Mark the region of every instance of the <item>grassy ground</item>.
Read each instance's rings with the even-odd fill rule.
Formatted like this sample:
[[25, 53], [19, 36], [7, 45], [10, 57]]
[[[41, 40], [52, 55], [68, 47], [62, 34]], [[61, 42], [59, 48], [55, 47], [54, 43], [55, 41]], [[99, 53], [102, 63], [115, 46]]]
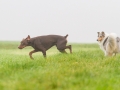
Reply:
[[[18, 49], [19, 42], [9, 42], [1, 41], [0, 44], [0, 90], [119, 90], [120, 88], [120, 57], [119, 53], [116, 57], [104, 57], [104, 53], [100, 50], [98, 45], [96, 44], [79, 44], [71, 43], [72, 45], [73, 50], [73, 54], [62, 54], [54, 47], [47, 51], [47, 59], [44, 59], [41, 52], [40, 52], [33, 54], [34, 60], [31, 60], [28, 55], [29, 51], [34, 50], [30, 47], [28, 47], [21, 50]], [[69, 52], [69, 50], [66, 51]]]

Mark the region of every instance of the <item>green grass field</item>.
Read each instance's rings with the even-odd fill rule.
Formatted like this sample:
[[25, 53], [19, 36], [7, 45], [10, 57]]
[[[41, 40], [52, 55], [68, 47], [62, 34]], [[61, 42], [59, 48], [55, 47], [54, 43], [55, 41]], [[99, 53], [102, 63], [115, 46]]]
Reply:
[[21, 50], [17, 48], [19, 44], [19, 42], [1, 41], [0, 44], [0, 90], [120, 90], [120, 54], [119, 54], [115, 57], [104, 57], [104, 54], [100, 49], [97, 43], [95, 44], [69, 43], [72, 45], [73, 53], [71, 55], [67, 49], [68, 54], [63, 54], [59, 52], [56, 48], [57, 47], [52, 47], [51, 49], [47, 51], [47, 59], [44, 59], [42, 53], [40, 52], [33, 54], [34, 60], [31, 60], [29, 56], [29, 51], [34, 50], [30, 47], [27, 47]]

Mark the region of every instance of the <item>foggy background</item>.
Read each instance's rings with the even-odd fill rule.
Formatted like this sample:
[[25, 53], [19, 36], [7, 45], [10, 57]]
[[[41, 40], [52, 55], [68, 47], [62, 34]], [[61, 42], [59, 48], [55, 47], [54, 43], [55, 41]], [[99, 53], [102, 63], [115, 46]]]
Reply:
[[113, 32], [118, 34], [119, 37], [120, 35], [120, 0], [0, 0], [0, 40], [10, 40], [19, 41], [25, 38], [29, 35], [32, 37], [43, 35], [52, 34], [62, 35], [64, 36], [67, 34], [69, 34], [68, 38], [68, 42], [92, 43], [96, 42], [97, 36], [97, 32], [100, 31], [104, 31], [108, 33], [109, 33]]

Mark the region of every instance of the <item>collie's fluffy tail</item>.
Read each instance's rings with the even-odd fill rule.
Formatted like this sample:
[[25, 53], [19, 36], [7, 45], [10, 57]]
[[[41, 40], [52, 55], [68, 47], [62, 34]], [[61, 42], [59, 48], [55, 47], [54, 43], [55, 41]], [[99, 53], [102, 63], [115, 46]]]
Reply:
[[109, 49], [114, 51], [116, 49], [117, 43], [116, 41], [117, 35], [113, 33], [112, 32], [109, 36], [108, 41]]

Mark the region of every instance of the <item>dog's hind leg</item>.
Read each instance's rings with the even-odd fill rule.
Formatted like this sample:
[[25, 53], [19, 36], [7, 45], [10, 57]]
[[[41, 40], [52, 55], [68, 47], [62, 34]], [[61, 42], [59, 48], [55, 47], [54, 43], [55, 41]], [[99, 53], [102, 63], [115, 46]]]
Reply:
[[62, 53], [66, 53], [66, 54], [68, 53], [64, 50], [58, 50]]
[[30, 52], [29, 55], [31, 59], [35, 59], [32, 57], [33, 52], [34, 53], [38, 51], [34, 50]]
[[41, 50], [43, 54], [44, 58], [46, 58], [46, 50], [42, 49], [44, 50]]
[[71, 45], [66, 46], [67, 42], [67, 40], [64, 40], [57, 42], [56, 46], [57, 48], [60, 52], [64, 52], [65, 53], [66, 52], [65, 49], [69, 49], [71, 54], [72, 52], [72, 50]]
[[69, 49], [70, 51], [70, 53], [72, 53], [72, 49], [71, 45], [67, 45], [69, 46], [65, 46], [65, 49]]
[[114, 54], [109, 52], [107, 55], [108, 56], [112, 56]]
[[63, 53], [68, 53], [64, 50], [67, 49], [69, 49], [71, 54], [72, 52], [72, 50], [71, 45], [68, 45], [68, 46], [57, 44], [59, 45], [56, 45], [58, 50]]
[[69, 52], [72, 53], [72, 47], [73, 46], [69, 45], [65, 47], [67, 48], [71, 51]]
[[116, 56], [117, 53], [114, 53], [113, 56]]

